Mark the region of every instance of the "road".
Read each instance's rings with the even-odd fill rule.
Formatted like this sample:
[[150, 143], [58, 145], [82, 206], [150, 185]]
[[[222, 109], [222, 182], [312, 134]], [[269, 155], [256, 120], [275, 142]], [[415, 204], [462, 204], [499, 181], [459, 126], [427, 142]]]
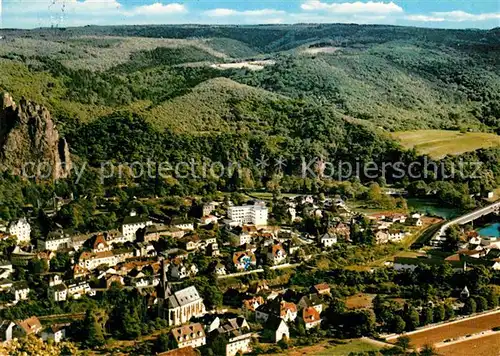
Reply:
[[366, 337], [362, 337], [361, 339], [375, 346], [383, 348], [390, 348], [394, 347], [394, 345], [387, 342], [385, 342], [381, 341]]
[[443, 240], [445, 236], [446, 231], [451, 225], [458, 224], [462, 225], [472, 221], [486, 215], [496, 212], [500, 211], [500, 201], [498, 201], [485, 207], [478, 209], [466, 214], [452, 220], [444, 224], [437, 232], [432, 239], [431, 244], [435, 245], [439, 245]]
[[481, 338], [500, 334], [500, 331], [487, 330], [472, 335], [468, 337], [467, 336], [463, 336], [459, 338], [446, 342], [440, 342], [433, 345], [437, 348], [446, 347], [455, 344], [467, 341]]
[[[250, 271], [240, 272], [218, 276], [218, 279], [228, 278], [233, 277], [237, 277], [255, 273], [261, 273], [265, 271], [261, 268], [253, 270]], [[288, 268], [293, 268], [301, 265], [300, 263], [292, 264], [286, 263], [288, 264], [284, 264], [270, 267], [271, 270], [281, 269]]]
[[38, 316], [39, 321], [45, 321], [61, 319], [76, 319], [80, 320], [85, 318], [85, 312], [79, 312], [77, 313], [55, 314], [42, 316]]

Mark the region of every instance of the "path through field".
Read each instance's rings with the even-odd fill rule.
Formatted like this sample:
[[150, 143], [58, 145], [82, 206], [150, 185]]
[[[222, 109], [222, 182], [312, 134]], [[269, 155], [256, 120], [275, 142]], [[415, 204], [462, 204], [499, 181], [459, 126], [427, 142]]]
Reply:
[[[491, 330], [492, 328], [500, 326], [500, 309], [486, 314], [455, 321], [441, 325], [435, 326], [406, 334], [410, 337], [412, 345], [416, 347], [421, 347], [427, 344], [435, 345], [446, 340], [458, 339], [465, 336]], [[387, 340], [392, 343], [396, 341], [397, 337], [392, 337]]]
[[459, 342], [438, 348], [438, 353], [443, 356], [467, 356], [471, 355], [478, 356], [500, 356], [500, 333], [494, 333], [494, 334], [479, 338], [475, 338], [466, 340], [462, 342]]

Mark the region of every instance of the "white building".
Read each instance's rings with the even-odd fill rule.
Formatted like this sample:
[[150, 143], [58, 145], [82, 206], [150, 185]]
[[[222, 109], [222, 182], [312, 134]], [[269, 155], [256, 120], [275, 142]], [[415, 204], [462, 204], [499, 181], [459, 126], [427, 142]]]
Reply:
[[221, 263], [219, 262], [215, 265], [214, 270], [215, 274], [219, 276], [222, 275], [226, 275], [227, 273], [225, 266]]
[[182, 220], [177, 220], [172, 222], [173, 227], [174, 227], [181, 230], [189, 231], [193, 231], [194, 229], [194, 223], [190, 221]]
[[245, 318], [241, 317], [231, 319], [227, 320], [227, 322], [223, 324], [217, 329], [217, 333], [220, 334], [227, 335], [228, 339], [228, 343], [226, 345], [226, 356], [234, 356], [241, 352], [242, 354], [247, 353], [251, 351], [252, 333], [248, 324]]
[[158, 300], [159, 311], [161, 316], [167, 319], [169, 326], [181, 325], [189, 321], [193, 317], [202, 317], [206, 312], [205, 305], [196, 288], [192, 286], [186, 288], [172, 293], [167, 285], [165, 289], [165, 282], [162, 282], [160, 289], [160, 294]]
[[273, 244], [269, 249], [267, 253], [267, 257], [268, 261], [272, 263], [273, 265], [277, 265], [282, 263], [286, 261], [287, 255], [285, 250], [282, 246], [281, 244]]
[[216, 202], [211, 202], [203, 205], [202, 212], [203, 210], [203, 216], [207, 216], [211, 214], [217, 207], [220, 204]]
[[83, 267], [91, 271], [101, 265], [115, 266], [119, 263], [124, 262], [128, 258], [134, 257], [134, 251], [124, 251], [119, 253], [115, 253], [112, 251], [106, 251], [93, 253], [86, 251], [80, 255], [78, 263], [80, 267]]
[[30, 289], [25, 281], [20, 281], [22, 282], [18, 282], [14, 283], [12, 288], [16, 302], [23, 300], [27, 300], [29, 295]]
[[182, 263], [173, 263], [171, 266], [171, 277], [175, 278], [176, 279], [184, 279], [184, 278], [196, 276], [198, 272], [198, 267], [194, 264], [185, 264], [181, 262]]
[[235, 221], [239, 225], [249, 224], [260, 225], [267, 225], [268, 215], [268, 208], [263, 205], [244, 205], [242, 206], [233, 206], [228, 209], [228, 216], [230, 220]]
[[82, 296], [87, 294], [91, 296], [95, 295], [96, 293], [95, 291], [91, 289], [90, 285], [86, 282], [82, 282], [77, 284], [72, 284], [68, 286], [68, 295], [74, 298], [74, 299], [78, 299]]
[[11, 262], [7, 260], [0, 260], [0, 279], [7, 278], [13, 273], [13, 266]]
[[282, 319], [286, 322], [294, 321], [297, 317], [297, 306], [293, 303], [285, 301], [279, 298], [276, 298], [264, 304], [260, 305], [256, 310], [256, 320], [259, 322], [266, 322], [272, 314], [273, 315]]
[[65, 328], [63, 327], [54, 326], [42, 331], [42, 340], [46, 341], [51, 340], [52, 340], [56, 343], [57, 343], [61, 341], [65, 338]]
[[272, 331], [272, 338], [270, 341], [277, 343], [283, 339], [284, 338], [289, 339], [289, 329], [285, 321], [282, 319], [275, 316], [271, 316], [267, 321], [265, 325], [265, 329], [270, 331], [271, 333]]
[[145, 217], [137, 216], [135, 211], [131, 211], [130, 215], [126, 217], [123, 221], [122, 226], [122, 233], [125, 241], [130, 241], [132, 242], [136, 240], [136, 232], [140, 229], [144, 228], [147, 226], [152, 225], [152, 221]]
[[206, 344], [206, 337], [205, 332], [203, 326], [199, 323], [194, 323], [172, 329], [171, 334], [178, 348], [188, 347], [189, 346], [195, 348], [202, 346]]
[[55, 231], [49, 233], [47, 237], [44, 240], [40, 239], [38, 241], [38, 249], [43, 250], [57, 251], [57, 250], [66, 248], [71, 247], [72, 243], [72, 232], [63, 230], [59, 230]]
[[320, 315], [317, 310], [313, 307], [308, 307], [303, 309], [302, 314], [302, 319], [304, 323], [306, 331], [311, 329], [317, 327], [321, 324], [321, 320]]
[[14, 221], [9, 224], [8, 230], [9, 234], [14, 235], [17, 237], [17, 241], [20, 242], [29, 242], [30, 240], [31, 227], [26, 218], [21, 218], [20, 220]]
[[238, 246], [240, 246], [246, 244], [251, 244], [253, 241], [253, 237], [249, 233], [243, 232], [241, 234], [237, 235], [237, 240]]
[[66, 285], [63, 283], [55, 285], [54, 286], [48, 289], [49, 298], [57, 302], [63, 301], [67, 300], [68, 295], [68, 291]]
[[321, 245], [326, 248], [327, 248], [331, 247], [337, 243], [337, 236], [331, 233], [325, 233], [325, 234], [321, 236], [320, 241]]

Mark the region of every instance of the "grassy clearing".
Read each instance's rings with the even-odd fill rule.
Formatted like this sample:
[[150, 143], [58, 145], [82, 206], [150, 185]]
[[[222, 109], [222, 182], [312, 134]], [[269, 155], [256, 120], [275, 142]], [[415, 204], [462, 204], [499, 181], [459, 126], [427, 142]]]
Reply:
[[472, 151], [479, 149], [500, 146], [500, 136], [495, 134], [489, 133], [474, 132], [460, 133], [459, 131], [437, 130], [418, 130], [414, 131], [404, 131], [392, 133], [392, 137], [400, 141], [403, 146], [409, 149], [414, 148], [420, 153], [429, 155], [434, 158], [440, 158], [449, 155], [456, 155]]
[[352, 353], [357, 353], [375, 351], [381, 350], [381, 348], [360, 339], [354, 339], [350, 340], [344, 340], [340, 343], [337, 344], [333, 339], [330, 343], [326, 342], [319, 344], [309, 346], [290, 349], [285, 353], [276, 354], [272, 354], [272, 356], [300, 356], [304, 355], [325, 356], [346, 356]]
[[71, 68], [98, 70], [105, 70], [128, 61], [133, 53], [141, 51], [149, 51], [159, 47], [174, 48], [195, 48], [217, 58], [228, 59], [228, 55], [211, 47], [209, 41], [194, 39], [172, 39], [137, 37], [88, 36], [70, 38], [64, 42], [40, 39], [14, 38], [10, 41], [5, 43], [0, 49], [0, 55], [11, 55], [34, 56], [39, 55], [50, 56], [60, 61], [65, 65]]
[[314, 354], [314, 355], [319, 356], [345, 356], [351, 353], [359, 353], [364, 352], [377, 351], [381, 349], [381, 348], [361, 340], [352, 340], [345, 344], [337, 345], [333, 347], [329, 347], [324, 350]]
[[371, 294], [360, 293], [353, 296], [348, 297], [346, 300], [346, 304], [347, 308], [352, 309], [363, 309], [372, 308], [373, 305], [372, 302], [376, 295], [372, 294]]

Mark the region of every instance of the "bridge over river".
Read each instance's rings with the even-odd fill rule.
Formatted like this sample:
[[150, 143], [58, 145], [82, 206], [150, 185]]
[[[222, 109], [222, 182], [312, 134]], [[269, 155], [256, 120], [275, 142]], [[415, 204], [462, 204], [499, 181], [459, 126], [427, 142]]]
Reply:
[[482, 208], [477, 209], [473, 211], [461, 216], [447, 222], [439, 229], [433, 237], [430, 244], [436, 246], [441, 244], [445, 239], [446, 230], [452, 225], [456, 224], [463, 225], [475, 220], [483, 216], [488, 215], [494, 213], [498, 214], [500, 210], [500, 201], [496, 202]]

